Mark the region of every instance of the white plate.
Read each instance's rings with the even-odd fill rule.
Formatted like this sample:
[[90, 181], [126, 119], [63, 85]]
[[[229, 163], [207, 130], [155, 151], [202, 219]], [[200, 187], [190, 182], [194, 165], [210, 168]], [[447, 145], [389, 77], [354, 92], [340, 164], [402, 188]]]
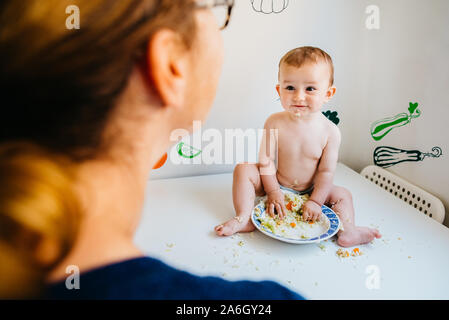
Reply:
[[325, 218], [329, 221], [327, 222], [328, 228], [322, 233], [312, 238], [304, 239], [291, 238], [276, 234], [275, 234], [269, 229], [262, 225], [258, 218], [264, 216], [262, 215], [268, 214], [264, 205], [265, 201], [261, 201], [253, 210], [251, 217], [252, 222], [259, 231], [268, 236], [277, 240], [290, 243], [297, 244], [305, 244], [319, 242], [330, 238], [335, 235], [338, 231], [340, 227], [340, 220], [333, 210], [323, 204], [322, 211], [323, 215], [321, 219]]

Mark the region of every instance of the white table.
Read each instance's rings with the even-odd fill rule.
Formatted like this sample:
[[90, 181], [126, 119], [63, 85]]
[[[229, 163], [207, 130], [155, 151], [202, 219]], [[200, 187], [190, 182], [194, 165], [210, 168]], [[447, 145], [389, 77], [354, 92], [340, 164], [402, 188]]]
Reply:
[[321, 249], [318, 244], [298, 245], [285, 243], [269, 238], [258, 231], [226, 237], [217, 237], [213, 231], [213, 227], [234, 216], [232, 201], [232, 174], [224, 174], [149, 181], [141, 222], [135, 237], [136, 244], [148, 255], [160, 259], [170, 265], [198, 275], [210, 275], [222, 277], [229, 280], [238, 280], [242, 279], [257, 280], [267, 279], [274, 280], [311, 299], [449, 299], [449, 229], [414, 209], [339, 162], [335, 176], [335, 183], [352, 190], [356, 214], [356, 224], [378, 228], [384, 237], [366, 245], [357, 246], [364, 255], [340, 259], [336, 254], [338, 247], [334, 241], [321, 242]]

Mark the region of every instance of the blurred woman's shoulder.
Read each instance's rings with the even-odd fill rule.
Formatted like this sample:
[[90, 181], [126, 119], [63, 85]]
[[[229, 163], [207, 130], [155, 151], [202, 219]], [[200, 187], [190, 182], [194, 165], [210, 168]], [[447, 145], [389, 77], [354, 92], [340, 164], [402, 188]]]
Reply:
[[166, 299], [271, 299], [279, 300], [303, 299], [301, 296], [272, 281], [262, 281], [258, 282], [248, 281], [228, 281], [224, 279], [210, 276], [204, 277], [196, 276], [187, 272], [178, 270], [165, 264], [161, 261], [150, 257], [140, 257], [101, 267], [81, 274], [79, 281], [79, 288], [68, 289], [65, 281], [49, 285], [44, 296], [45, 299], [129, 299], [149, 299], [153, 300]]

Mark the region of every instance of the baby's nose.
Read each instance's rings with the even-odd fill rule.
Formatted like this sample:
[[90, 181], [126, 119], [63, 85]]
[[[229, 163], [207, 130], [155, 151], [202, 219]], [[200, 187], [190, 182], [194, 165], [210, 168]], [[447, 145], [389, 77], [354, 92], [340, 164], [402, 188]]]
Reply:
[[296, 101], [300, 101], [304, 99], [305, 95], [302, 91], [298, 90], [297, 94], [295, 95], [295, 99]]

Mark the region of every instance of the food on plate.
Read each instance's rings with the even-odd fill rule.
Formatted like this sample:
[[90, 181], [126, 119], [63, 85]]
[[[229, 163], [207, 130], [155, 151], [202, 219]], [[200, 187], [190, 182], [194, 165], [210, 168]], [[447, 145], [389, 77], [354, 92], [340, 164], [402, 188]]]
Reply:
[[314, 222], [304, 221], [302, 214], [302, 207], [309, 198], [309, 195], [299, 195], [289, 192], [284, 192], [284, 199], [287, 211], [286, 216], [281, 220], [277, 215], [273, 218], [265, 211], [259, 209], [261, 205], [266, 209], [266, 198], [262, 199], [259, 204], [254, 210], [256, 219], [260, 222], [263, 227], [273, 233], [273, 234], [288, 238], [297, 239], [309, 239], [320, 235], [326, 232], [329, 228], [329, 220], [322, 214], [319, 219]]

